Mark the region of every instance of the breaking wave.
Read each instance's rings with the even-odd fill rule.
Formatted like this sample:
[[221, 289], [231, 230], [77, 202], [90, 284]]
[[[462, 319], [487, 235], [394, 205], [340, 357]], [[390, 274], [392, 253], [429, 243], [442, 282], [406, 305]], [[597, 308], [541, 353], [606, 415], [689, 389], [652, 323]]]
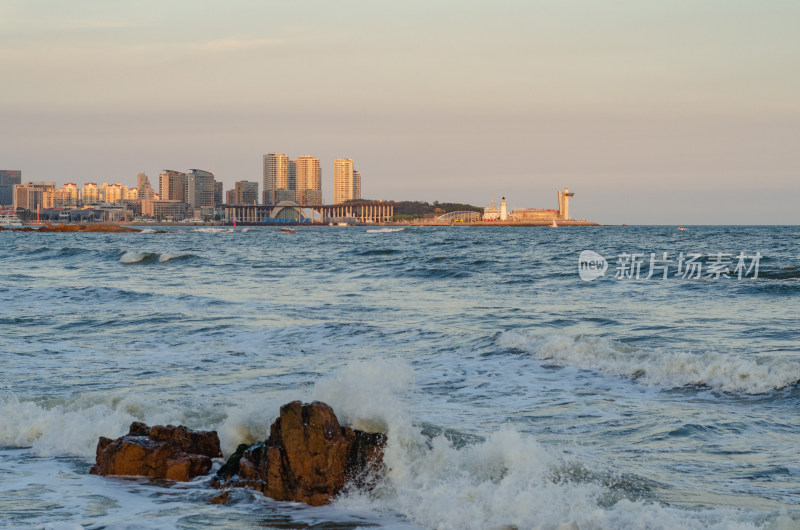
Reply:
[[149, 253], [141, 252], [125, 251], [121, 256], [119, 260], [121, 263], [126, 264], [147, 263], [157, 261], [159, 257], [159, 253]]
[[190, 230], [191, 232], [214, 233], [233, 233], [236, 231], [232, 228], [224, 228], [202, 227], [194, 228]]
[[156, 253], [125, 251], [121, 256], [119, 261], [124, 264], [138, 264], [161, 263], [166, 263], [174, 261], [192, 259], [197, 257], [196, 255], [187, 253], [164, 253], [162, 254]]
[[90, 458], [94, 456], [99, 436], [118, 437], [125, 433], [132, 421], [145, 421], [151, 424], [180, 423], [185, 417], [179, 409], [143, 398], [132, 396], [104, 396], [84, 395], [54, 406], [45, 406], [32, 401], [20, 401], [13, 393], [0, 399], [0, 446], [31, 447], [33, 453], [39, 456], [76, 456]]
[[388, 441], [384, 451], [386, 475], [372, 492], [350, 489], [336, 501], [336, 506], [345, 509], [400, 513], [414, 523], [430, 528], [454, 529], [519, 528], [754, 528], [762, 521], [748, 520], [754, 516], [730, 509], [686, 510], [666, 506], [641, 497], [648, 481], [641, 479], [602, 480], [602, 470], [593, 471], [542, 445], [534, 438], [507, 425], [483, 438], [465, 435], [459, 440], [444, 434], [429, 438], [409, 417], [406, 400], [414, 392], [414, 372], [408, 365], [398, 361], [377, 360], [349, 364], [330, 377], [315, 384], [313, 396], [332, 405], [340, 419], [362, 429], [379, 429], [387, 433]]
[[541, 335], [531, 331], [504, 331], [499, 338], [499, 346], [529, 353], [538, 359], [551, 361], [563, 366], [572, 366], [614, 376], [630, 377], [645, 385], [670, 387], [703, 386], [723, 392], [749, 394], [762, 394], [796, 385], [800, 380], [800, 362], [786, 359], [768, 359], [710, 352], [697, 354], [633, 348], [601, 337], [553, 335]]
[[400, 232], [405, 230], [405, 227], [398, 227], [394, 228], [389, 228], [373, 229], [369, 229], [365, 231], [368, 233], [387, 233]]

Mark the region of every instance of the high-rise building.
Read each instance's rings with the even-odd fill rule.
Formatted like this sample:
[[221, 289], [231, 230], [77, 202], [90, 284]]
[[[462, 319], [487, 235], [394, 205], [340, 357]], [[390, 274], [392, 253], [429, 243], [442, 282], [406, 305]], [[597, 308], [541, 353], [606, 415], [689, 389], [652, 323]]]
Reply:
[[[286, 190], [296, 191], [297, 187], [297, 159], [290, 159], [288, 169], [288, 184]], [[295, 199], [290, 199], [293, 201]]]
[[258, 197], [258, 182], [241, 181], [235, 182], [234, 195], [234, 204], [244, 204], [251, 205], [256, 204]]
[[280, 153], [270, 153], [263, 156], [263, 204], [270, 205], [274, 205], [278, 203], [278, 190], [290, 190], [289, 171], [289, 159], [287, 155]]
[[137, 183], [138, 195], [139, 199], [146, 200], [154, 200], [154, 191], [148, 178], [146, 174], [142, 172], [137, 175]]
[[97, 184], [92, 182], [84, 183], [81, 193], [81, 200], [84, 205], [96, 205], [101, 202], [100, 195], [100, 191]]
[[214, 203], [215, 181], [213, 173], [197, 169], [190, 169], [186, 176], [186, 201], [190, 206], [190, 208], [214, 208]]
[[223, 183], [220, 181], [215, 181], [214, 188], [214, 206], [215, 208], [219, 205], [223, 203]]
[[159, 192], [160, 200], [164, 201], [173, 200], [171, 201], [187, 202], [186, 191], [186, 174], [184, 173], [172, 170], [164, 170], [159, 176]]
[[123, 187], [121, 183], [111, 184], [104, 183], [100, 188], [99, 193], [101, 202], [110, 203], [115, 203], [118, 201], [123, 199], [127, 187]]
[[352, 159], [334, 159], [334, 203], [337, 204], [352, 200], [361, 198], [361, 182], [360, 173], [354, 170]]
[[38, 207], [43, 207], [43, 203], [44, 193], [49, 190], [55, 190], [56, 186], [55, 182], [27, 182], [22, 184], [18, 184], [14, 186], [14, 198], [13, 205], [14, 209], [26, 209], [33, 212]]
[[235, 196], [236, 190], [234, 189], [229, 189], [231, 190], [226, 190], [225, 195], [225, 204], [235, 204]]
[[318, 157], [308, 156], [300, 156], [297, 160], [296, 183], [296, 202], [301, 205], [307, 205], [309, 206], [322, 204], [321, 186], [321, 171]]
[[14, 186], [21, 184], [21, 170], [0, 170], [0, 208], [4, 205], [9, 206], [14, 203]]

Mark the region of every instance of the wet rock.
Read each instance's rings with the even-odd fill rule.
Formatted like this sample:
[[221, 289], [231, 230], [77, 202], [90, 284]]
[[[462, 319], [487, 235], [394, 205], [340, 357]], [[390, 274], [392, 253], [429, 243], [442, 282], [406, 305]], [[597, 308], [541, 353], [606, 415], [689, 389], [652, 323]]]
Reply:
[[[361, 487], [369, 486], [369, 479], [382, 471], [383, 448], [386, 440], [385, 435], [368, 433], [341, 426], [331, 407], [321, 402], [306, 404], [296, 401], [281, 407], [280, 416], [271, 427], [269, 438], [244, 450], [238, 462], [238, 477], [228, 484], [253, 488], [276, 500], [302, 502], [316, 506], [328, 504], [349, 482]], [[226, 475], [230, 476], [232, 470], [228, 468]]]
[[228, 503], [230, 499], [230, 490], [226, 490], [211, 498], [212, 504], [221, 504], [223, 505]]
[[89, 472], [98, 475], [117, 475], [142, 476], [179, 481], [186, 481], [209, 472], [212, 466], [212, 458], [222, 457], [219, 440], [216, 431], [193, 431], [183, 426], [156, 426], [150, 427], [143, 423], [133, 422], [130, 427], [128, 434], [115, 440], [103, 437], [99, 439], [97, 447], [96, 463]]
[[101, 224], [96, 224], [81, 225], [71, 224], [60, 224], [49, 226], [44, 226], [38, 229], [37, 232], [116, 232], [138, 232], [141, 230], [114, 224]]

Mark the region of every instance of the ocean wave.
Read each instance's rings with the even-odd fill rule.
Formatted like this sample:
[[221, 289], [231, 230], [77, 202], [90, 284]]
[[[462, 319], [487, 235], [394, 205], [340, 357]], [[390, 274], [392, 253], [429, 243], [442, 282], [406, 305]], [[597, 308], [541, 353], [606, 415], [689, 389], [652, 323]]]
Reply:
[[389, 233], [400, 232], [405, 230], [405, 227], [399, 227], [395, 228], [391, 228], [371, 229], [367, 229], [366, 232], [369, 233]]
[[159, 253], [152, 253], [140, 252], [126, 251], [120, 256], [119, 260], [121, 263], [126, 264], [149, 263], [157, 261], [159, 257]]
[[180, 423], [185, 417], [179, 409], [143, 397], [131, 396], [107, 396], [83, 395], [63, 403], [47, 406], [32, 401], [20, 400], [12, 393], [0, 399], [0, 446], [30, 447], [37, 456], [63, 456], [94, 457], [99, 436], [118, 437], [125, 433], [132, 421], [145, 421], [153, 424]]
[[369, 249], [371, 250], [366, 250], [359, 253], [359, 255], [364, 256], [389, 255], [402, 252], [397, 249]]
[[190, 230], [191, 232], [212, 233], [218, 234], [221, 233], [233, 233], [236, 231], [232, 228], [225, 228], [203, 227], [195, 228]]
[[119, 261], [124, 264], [135, 264], [164, 263], [181, 260], [187, 260], [197, 258], [196, 254], [184, 253], [154, 253], [142, 252], [126, 251], [120, 256]]
[[165, 253], [160, 255], [158, 261], [161, 263], [166, 263], [174, 261], [190, 260], [198, 257], [197, 255], [188, 253], [187, 254], [175, 253]]
[[671, 387], [704, 386], [721, 392], [761, 395], [795, 385], [800, 381], [800, 362], [786, 359], [770, 359], [750, 358], [735, 354], [725, 354], [710, 352], [697, 354], [632, 348], [601, 337], [553, 335], [544, 335], [533, 332], [512, 330], [501, 333], [498, 343], [502, 347], [523, 351], [531, 354], [538, 359], [551, 361], [563, 366], [572, 366], [614, 376], [630, 377], [645, 385]]
[[386, 474], [370, 492], [349, 488], [334, 504], [342, 509], [400, 513], [412, 522], [428, 528], [460, 529], [511, 528], [757, 528], [761, 521], [752, 520], [754, 516], [730, 509], [685, 510], [662, 505], [649, 499], [652, 481], [628, 475], [615, 476], [577, 462], [538, 443], [535, 438], [506, 425], [484, 438], [463, 437], [473, 442], [459, 443], [442, 433], [430, 439], [410, 420], [406, 400], [414, 393], [414, 374], [410, 366], [400, 361], [375, 360], [348, 364], [327, 379], [317, 382], [312, 396], [332, 404], [341, 420], [360, 428], [377, 429], [387, 433], [388, 441], [384, 451]]

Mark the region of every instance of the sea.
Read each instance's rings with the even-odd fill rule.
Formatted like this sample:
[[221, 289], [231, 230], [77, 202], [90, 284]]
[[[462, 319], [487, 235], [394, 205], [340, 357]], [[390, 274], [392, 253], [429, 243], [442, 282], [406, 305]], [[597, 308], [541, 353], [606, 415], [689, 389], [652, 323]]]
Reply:
[[[299, 227], [291, 234], [274, 227], [175, 227], [131, 233], [0, 233], [0, 527], [58, 529], [221, 528], [225, 529], [354, 528], [443, 529], [800, 529], [800, 227], [763, 226], [480, 227]], [[324, 508], [273, 500], [245, 489], [235, 489], [227, 506], [210, 503], [216, 491], [204, 476], [187, 483], [89, 475], [99, 436], [120, 437], [134, 420], [218, 431], [226, 457], [239, 445], [265, 439], [281, 405], [296, 400], [330, 403], [342, 423], [389, 436], [384, 456], [387, 472], [370, 491], [350, 487]]]

